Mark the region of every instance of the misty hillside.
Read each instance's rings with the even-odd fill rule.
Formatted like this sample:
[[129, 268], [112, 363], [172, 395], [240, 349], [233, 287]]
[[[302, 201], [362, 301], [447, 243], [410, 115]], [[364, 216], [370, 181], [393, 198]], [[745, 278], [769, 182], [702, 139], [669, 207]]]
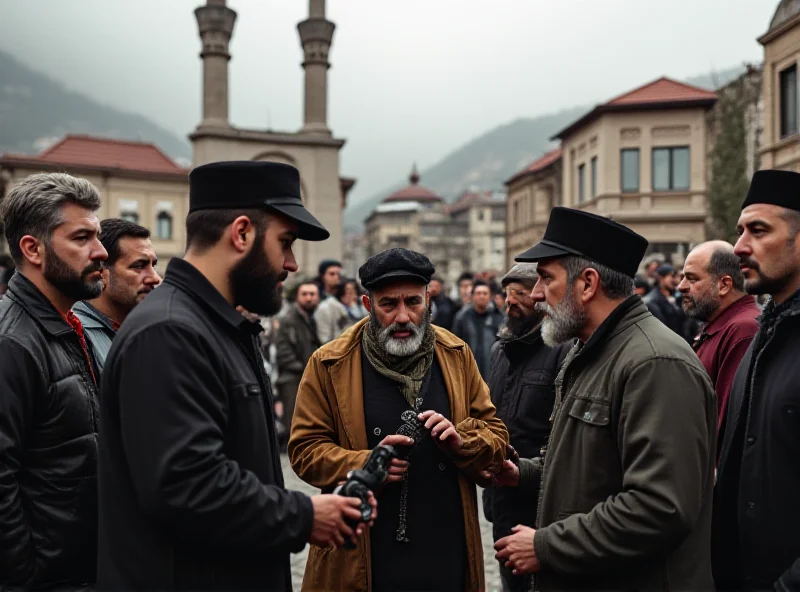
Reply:
[[[482, 189], [505, 190], [504, 182], [515, 173], [555, 146], [549, 138], [591, 109], [594, 105], [586, 105], [532, 118], [522, 118], [497, 127], [468, 142], [447, 155], [429, 169], [421, 171], [421, 184], [432, 189], [449, 200], [453, 200], [463, 191], [471, 188]], [[354, 230], [361, 227], [364, 220], [379, 202], [391, 193], [407, 184], [406, 179], [398, 179], [396, 183], [377, 193], [356, 203], [351, 203], [345, 211], [345, 228]], [[744, 65], [709, 74], [689, 78], [684, 82], [709, 89], [715, 89], [732, 80], [745, 71]]]
[[178, 159], [191, 159], [191, 150], [188, 141], [162, 128], [143, 116], [126, 112], [98, 103], [87, 97], [69, 90], [62, 85], [20, 63], [8, 53], [0, 51], [0, 151], [35, 154], [68, 133], [79, 133], [123, 139], [153, 142], [172, 157]]

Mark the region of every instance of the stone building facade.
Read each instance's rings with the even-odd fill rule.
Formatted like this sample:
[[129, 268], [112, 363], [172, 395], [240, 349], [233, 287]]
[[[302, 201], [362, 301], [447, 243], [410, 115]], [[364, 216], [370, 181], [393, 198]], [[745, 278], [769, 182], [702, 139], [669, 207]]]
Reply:
[[506, 250], [505, 265], [507, 270], [514, 265], [514, 257], [538, 242], [543, 236], [552, 207], [561, 204], [561, 184], [562, 180], [561, 169], [562, 158], [561, 149], [558, 148], [547, 153], [532, 163], [525, 169], [516, 174], [506, 182], [508, 195], [506, 217]]
[[346, 141], [334, 137], [327, 123], [327, 71], [330, 67], [329, 55], [335, 28], [335, 24], [325, 18], [325, 0], [309, 0], [309, 18], [297, 25], [304, 56], [304, 119], [302, 128], [297, 133], [235, 127], [230, 123], [228, 115], [228, 62], [231, 58], [229, 48], [237, 13], [225, 5], [227, 0], [207, 0], [206, 4], [194, 10], [202, 43], [203, 79], [203, 119], [190, 135], [193, 146], [193, 162], [195, 166], [213, 161], [230, 160], [274, 161], [293, 165], [300, 171], [302, 196], [305, 206], [331, 231], [331, 237], [323, 242], [298, 242], [295, 251], [300, 273], [311, 274], [321, 260], [327, 258], [341, 258], [343, 250], [343, 213], [347, 192], [353, 187], [354, 179], [340, 177], [340, 151]]
[[764, 48], [763, 83], [763, 139], [760, 154], [760, 169], [782, 169], [800, 172], [800, 92], [798, 84], [798, 67], [800, 67], [800, 3], [795, 0], [781, 0], [766, 33], [758, 39]]
[[475, 192], [469, 191], [462, 194], [447, 210], [453, 222], [461, 225], [466, 224], [469, 241], [469, 270], [489, 273], [500, 274], [505, 270], [506, 238], [506, 194], [498, 192]]
[[[170, 258], [183, 255], [185, 244], [185, 231], [184, 220], [188, 212], [188, 170], [179, 166], [155, 146], [147, 143], [106, 139], [77, 135], [69, 135], [37, 155], [0, 154], [0, 182], [3, 186], [0, 195], [4, 195], [17, 183], [31, 174], [42, 172], [64, 172], [86, 178], [96, 186], [102, 198], [102, 206], [98, 214], [99, 218], [117, 217], [126, 218], [151, 229], [153, 245], [159, 257], [162, 271]], [[8, 250], [4, 238], [0, 243], [0, 251]]]

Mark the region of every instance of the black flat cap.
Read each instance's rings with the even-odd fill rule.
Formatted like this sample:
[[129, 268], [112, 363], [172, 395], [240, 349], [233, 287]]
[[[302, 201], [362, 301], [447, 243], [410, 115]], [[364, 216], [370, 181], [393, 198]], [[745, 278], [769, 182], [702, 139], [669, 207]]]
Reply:
[[754, 173], [748, 193], [742, 205], [742, 209], [754, 204], [768, 204], [775, 205], [789, 209], [800, 211], [800, 174], [794, 172], [781, 170], [762, 170]]
[[330, 233], [303, 205], [301, 198], [299, 173], [297, 169], [287, 164], [263, 161], [224, 161], [201, 165], [192, 170], [189, 175], [190, 189], [190, 213], [201, 210], [212, 209], [226, 209], [259, 208], [275, 211], [298, 223], [298, 238], [311, 241], [321, 241], [329, 238]]
[[569, 255], [578, 255], [606, 266], [634, 278], [649, 242], [643, 237], [625, 226], [605, 217], [574, 209], [559, 206], [552, 209], [544, 236], [540, 242], [514, 259], [518, 262], [532, 262]]
[[427, 285], [435, 271], [433, 264], [425, 255], [414, 251], [402, 248], [393, 248], [384, 251], [368, 259], [359, 269], [359, 278], [364, 288], [372, 288], [391, 280], [412, 280]]

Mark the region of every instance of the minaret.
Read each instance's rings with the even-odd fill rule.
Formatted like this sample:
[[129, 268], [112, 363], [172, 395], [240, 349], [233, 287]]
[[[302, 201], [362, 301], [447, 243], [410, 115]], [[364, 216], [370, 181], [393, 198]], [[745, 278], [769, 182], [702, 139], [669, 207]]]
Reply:
[[200, 55], [203, 61], [203, 119], [200, 126], [229, 127], [228, 92], [228, 62], [231, 57], [228, 51], [236, 17], [236, 12], [226, 6], [226, 0], [207, 0], [206, 5], [197, 8], [195, 12], [202, 44], [202, 51]]
[[305, 72], [304, 123], [301, 132], [306, 133], [318, 133], [330, 135], [330, 130], [327, 125], [327, 71], [330, 66], [328, 59], [328, 53], [331, 45], [335, 27], [334, 23], [325, 19], [325, 0], [309, 0], [309, 18], [297, 24], [304, 55], [304, 61], [302, 65]]

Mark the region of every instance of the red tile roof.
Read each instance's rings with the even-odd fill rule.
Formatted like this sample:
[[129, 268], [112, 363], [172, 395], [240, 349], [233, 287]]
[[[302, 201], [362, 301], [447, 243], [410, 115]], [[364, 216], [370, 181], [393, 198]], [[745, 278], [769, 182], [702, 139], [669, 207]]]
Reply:
[[653, 109], [671, 109], [693, 107], [711, 107], [717, 99], [717, 93], [676, 81], [666, 77], [662, 77], [654, 81], [627, 92], [599, 105], [558, 133], [551, 139], [559, 139], [586, 125], [603, 113], [618, 111], [631, 111]]
[[415, 164], [409, 177], [409, 185], [404, 188], [397, 191], [383, 200], [383, 203], [390, 203], [408, 201], [424, 203], [440, 202], [445, 200], [441, 197], [428, 188], [419, 185], [420, 176], [417, 171]]
[[547, 153], [533, 162], [527, 167], [514, 175], [505, 184], [507, 185], [525, 176], [545, 169], [560, 160], [562, 156], [562, 149], [559, 147]]
[[36, 156], [3, 154], [1, 159], [11, 164], [41, 164], [70, 166], [95, 170], [117, 170], [141, 174], [174, 175], [186, 176], [189, 169], [182, 168], [166, 155], [155, 144], [70, 134]]
[[675, 101], [716, 100], [717, 93], [662, 77], [653, 82], [644, 85], [608, 101], [605, 105], [643, 105], [653, 103], [667, 103]]

